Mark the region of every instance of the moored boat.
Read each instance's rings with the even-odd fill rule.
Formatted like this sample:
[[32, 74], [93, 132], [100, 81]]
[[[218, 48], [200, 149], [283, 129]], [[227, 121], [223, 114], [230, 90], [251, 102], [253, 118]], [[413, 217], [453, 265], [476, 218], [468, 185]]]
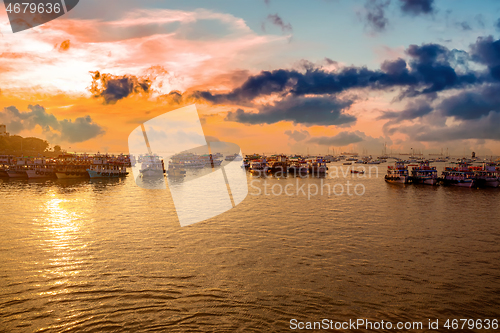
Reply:
[[124, 177], [129, 174], [126, 170], [126, 161], [108, 160], [108, 156], [102, 155], [98, 155], [93, 158], [92, 163], [86, 171], [87, 171], [90, 178], [115, 178]]
[[309, 172], [310, 174], [319, 176], [321, 175], [325, 175], [328, 169], [326, 165], [326, 164], [321, 157], [317, 157], [319, 158], [313, 159], [308, 161], [308, 166]]
[[482, 167], [477, 170], [475, 170], [474, 175], [474, 179], [478, 187], [490, 187], [497, 188], [500, 184], [499, 175], [497, 172], [495, 163], [488, 163], [484, 162]]
[[258, 159], [256, 160], [251, 160], [249, 168], [250, 172], [256, 172], [261, 173], [263, 172], [265, 173], [269, 170], [266, 159]]
[[436, 185], [438, 182], [438, 172], [436, 167], [431, 167], [429, 161], [423, 161], [419, 166], [412, 169], [412, 179], [413, 183], [416, 183], [430, 185]]
[[405, 163], [401, 161], [397, 161], [394, 166], [388, 166], [387, 173], [385, 176], [385, 181], [391, 183], [397, 183], [406, 184], [411, 182], [411, 179], [408, 172], [408, 168], [403, 164]]
[[475, 181], [473, 172], [468, 169], [468, 164], [462, 161], [458, 167], [446, 167], [442, 174], [442, 180], [445, 185], [457, 186], [462, 187], [468, 187], [470, 188], [475, 186]]

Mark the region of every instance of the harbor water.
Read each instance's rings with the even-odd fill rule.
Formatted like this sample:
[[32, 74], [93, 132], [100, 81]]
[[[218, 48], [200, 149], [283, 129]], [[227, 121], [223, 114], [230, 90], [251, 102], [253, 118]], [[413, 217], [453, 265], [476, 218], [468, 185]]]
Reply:
[[[383, 178], [388, 164], [374, 165], [379, 171], [370, 175], [350, 174], [336, 178], [261, 177], [248, 173], [249, 195], [232, 210], [203, 222], [181, 228], [169, 190], [151, 190], [138, 187], [131, 176], [119, 179], [45, 180], [1, 179], [0, 187], [0, 332], [153, 331], [184, 332], [291, 332], [290, 321], [348, 321], [360, 318], [388, 322], [422, 321], [425, 331], [428, 320], [500, 318], [500, 189], [482, 189], [441, 186], [387, 184]], [[336, 193], [308, 193], [308, 189], [326, 185], [336, 186]], [[199, 190], [186, 181], [189, 191]], [[350, 196], [345, 185], [352, 184]], [[287, 186], [289, 195], [280, 191]], [[341, 162], [328, 165], [342, 167]]]

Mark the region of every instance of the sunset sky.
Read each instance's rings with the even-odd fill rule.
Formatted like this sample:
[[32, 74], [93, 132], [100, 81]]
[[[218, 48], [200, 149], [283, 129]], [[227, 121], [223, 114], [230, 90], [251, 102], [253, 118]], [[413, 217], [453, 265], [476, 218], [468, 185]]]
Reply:
[[145, 121], [168, 111], [196, 103], [206, 136], [239, 144], [244, 152], [325, 153], [330, 149], [379, 155], [385, 142], [389, 150], [407, 152], [412, 148], [428, 153], [438, 153], [448, 148], [451, 154], [469, 154], [473, 150], [482, 155], [500, 155], [500, 3], [496, 1], [436, 0], [319, 0], [303, 1], [255, 0], [225, 1], [83, 0], [65, 16], [38, 27], [13, 34], [4, 7], [0, 6], [0, 123], [6, 124], [10, 133], [44, 138], [71, 151], [127, 152], [127, 138], [131, 131]]

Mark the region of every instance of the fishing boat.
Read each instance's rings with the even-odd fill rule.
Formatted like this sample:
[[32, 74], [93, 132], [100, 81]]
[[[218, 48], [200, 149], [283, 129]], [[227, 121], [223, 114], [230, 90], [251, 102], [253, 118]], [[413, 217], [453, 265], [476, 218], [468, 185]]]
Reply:
[[394, 166], [388, 166], [387, 173], [385, 176], [385, 181], [391, 183], [397, 183], [406, 184], [411, 182], [411, 179], [408, 172], [408, 168], [403, 164], [405, 163], [401, 161], [397, 161]]
[[354, 174], [364, 174], [365, 172], [366, 171], [354, 170], [349, 171]]
[[429, 161], [423, 161], [419, 166], [413, 167], [412, 172], [412, 179], [413, 183], [416, 183], [430, 185], [436, 185], [438, 182], [438, 172], [436, 167], [431, 167]]

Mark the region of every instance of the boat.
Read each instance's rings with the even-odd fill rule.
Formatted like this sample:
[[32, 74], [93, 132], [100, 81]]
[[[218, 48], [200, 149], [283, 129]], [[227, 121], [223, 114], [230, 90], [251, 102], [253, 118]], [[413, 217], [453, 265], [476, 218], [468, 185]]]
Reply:
[[168, 169], [167, 169], [166, 173], [168, 177], [181, 178], [185, 177], [186, 175], [186, 171], [181, 167], [183, 166], [176, 165], [169, 163]]
[[366, 171], [354, 170], [349, 171], [354, 174], [364, 174], [365, 172]]
[[39, 165], [41, 166], [36, 166], [27, 170], [26, 171], [27, 176], [29, 179], [50, 178], [54, 178], [56, 177], [55, 168], [53, 165]]
[[27, 178], [26, 169], [23, 168], [18, 166], [10, 166], [6, 171], [7, 174], [9, 178]]
[[14, 158], [10, 155], [0, 155], [0, 177], [9, 177], [7, 171], [7, 170], [11, 164]]
[[264, 173], [268, 171], [269, 168], [268, 167], [266, 159], [259, 159], [255, 160], [251, 160], [249, 168], [250, 172], [257, 172], [259, 173], [264, 172]]
[[499, 186], [500, 182], [496, 168], [496, 163], [491, 163], [484, 162], [482, 167], [474, 171], [474, 179], [478, 187], [491, 187], [495, 188]]
[[126, 161], [108, 160], [108, 156], [101, 155], [97, 155], [93, 157], [92, 163], [86, 171], [87, 171], [90, 178], [116, 178], [128, 176], [128, 172], [126, 170]]
[[163, 160], [161, 160], [160, 156], [153, 154], [141, 156], [140, 163], [141, 163], [141, 167], [139, 171], [141, 176], [145, 178], [152, 178], [163, 177], [164, 173], [165, 173]]
[[416, 183], [430, 185], [436, 185], [438, 182], [438, 172], [436, 167], [431, 167], [429, 161], [423, 161], [419, 166], [413, 167], [412, 172], [412, 179], [413, 183]]
[[325, 162], [324, 161], [321, 157], [317, 157], [319, 158], [313, 159], [308, 161], [308, 169], [310, 174], [315, 175], [324, 175], [328, 169]]
[[442, 173], [442, 180], [445, 185], [450, 185], [454, 186], [467, 187], [471, 188], [475, 186], [475, 181], [473, 172], [469, 170], [468, 165], [465, 161], [461, 161], [458, 167], [445, 167], [445, 169]]
[[88, 175], [87, 169], [91, 163], [87, 155], [63, 154], [58, 157], [55, 169], [55, 174], [58, 179], [76, 179], [89, 178], [89, 173]]
[[268, 170], [271, 172], [276, 172], [287, 173], [288, 169], [288, 157], [285, 155], [273, 155], [267, 160]]
[[350, 162], [344, 162], [343, 165], [352, 165], [352, 163]]
[[401, 161], [397, 161], [394, 166], [388, 166], [387, 173], [385, 176], [385, 181], [391, 183], [399, 183], [406, 184], [411, 182], [411, 179], [408, 173], [408, 168], [403, 164], [405, 163]]
[[288, 172], [296, 176], [299, 175], [303, 175], [308, 173], [308, 166], [305, 160], [296, 158], [293, 160], [291, 160], [290, 165], [288, 168]]
[[28, 169], [29, 158], [25, 157], [19, 157], [11, 160], [11, 165], [5, 170], [9, 178], [27, 178], [26, 170]]

